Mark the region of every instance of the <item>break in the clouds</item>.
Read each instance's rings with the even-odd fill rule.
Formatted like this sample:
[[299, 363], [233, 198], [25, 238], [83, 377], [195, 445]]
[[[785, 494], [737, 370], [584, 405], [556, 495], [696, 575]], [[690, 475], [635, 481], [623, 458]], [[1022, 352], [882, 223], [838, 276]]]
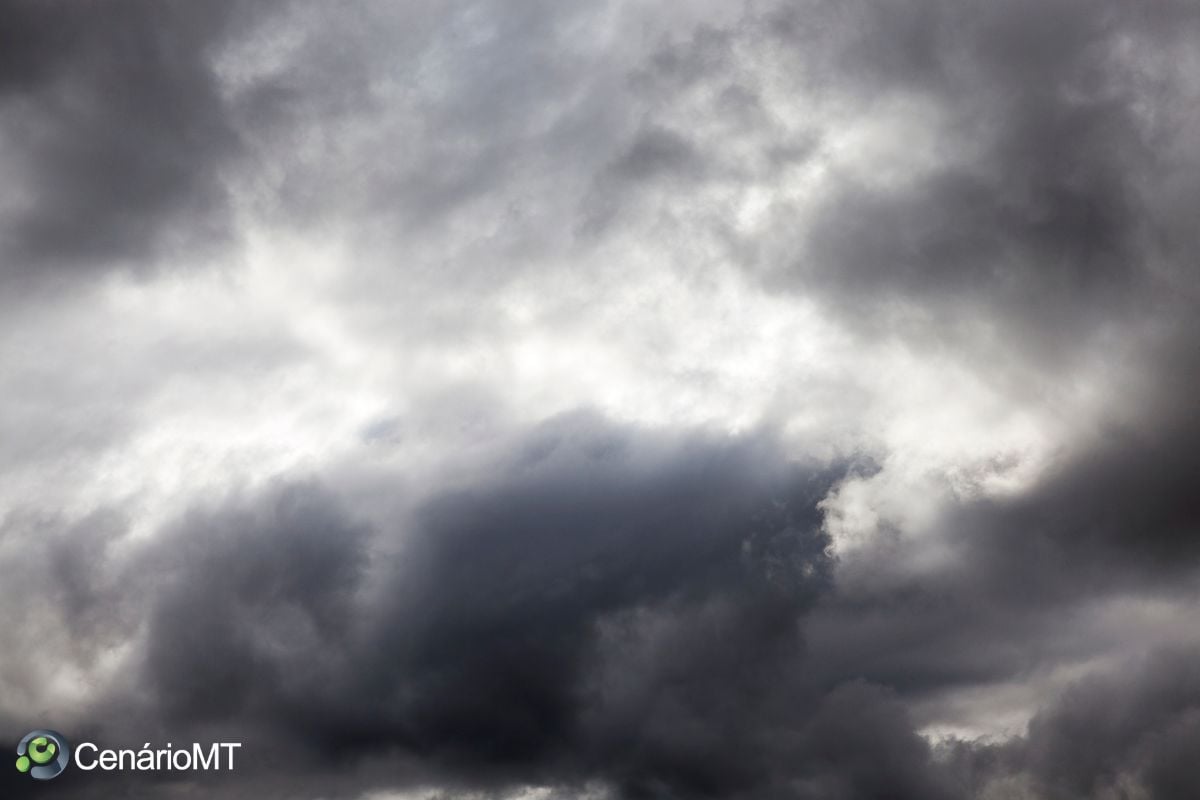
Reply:
[[5, 742], [41, 726], [123, 747], [151, 742], [242, 740], [244, 757], [234, 775], [67, 774], [43, 787], [0, 769], [3, 796], [174, 798], [796, 798], [800, 800], [1177, 800], [1198, 792], [1200, 603], [1197, 238], [1191, 216], [1200, 198], [1200, 15], [1190, 2], [712, 2], [194, 3], [187, 2], [9, 2], [0, 13], [0, 564], [0, 726]]

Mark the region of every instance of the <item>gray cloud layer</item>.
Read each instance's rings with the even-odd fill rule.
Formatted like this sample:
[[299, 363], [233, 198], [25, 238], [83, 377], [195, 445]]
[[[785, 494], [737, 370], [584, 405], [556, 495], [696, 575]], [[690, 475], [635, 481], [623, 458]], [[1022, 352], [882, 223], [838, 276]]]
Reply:
[[[37, 793], [76, 798], [496, 796], [857, 800], [1176, 800], [1200, 791], [1200, 643], [1191, 620], [1199, 590], [1196, 259], [1198, 14], [1188, 3], [902, 1], [688, 6], [544, 2], [363, 5], [14, 2], [0, 12], [0, 287], [8, 287], [0, 362], [15, 384], [0, 405], [0, 473], [12, 479], [0, 521], [0, 740], [45, 724], [122, 747], [161, 741], [242, 739], [244, 766], [234, 777], [66, 775]], [[991, 448], [1004, 413], [956, 418], [960, 373], [989, 401], [1031, 424], [1035, 434]], [[771, 333], [815, 316], [812, 338], [767, 351], [722, 341], [729, 330]], [[0, 769], [3, 797], [32, 793], [24, 776]], [[883, 352], [925, 371], [875, 376]], [[715, 403], [685, 417], [679, 387]], [[988, 720], [1017, 718], [997, 736]]]
[[228, 2], [205, 4], [124, 2], [106, 3], [20, 2], [6, 6], [0, 66], [0, 114], [6, 177], [1, 203], [5, 211], [0, 237], [6, 278], [116, 266], [145, 270], [193, 256], [231, 237], [231, 208], [222, 175], [240, 148], [210, 62], [210, 50], [235, 27], [248, 24], [249, 13]]
[[[845, 468], [819, 471], [787, 463], [767, 440], [722, 441], [644, 435], [580, 416], [537, 430], [506, 459], [508, 477], [433, 498], [393, 531], [375, 531], [353, 519], [335, 496], [312, 485], [293, 485], [185, 517], [152, 541], [122, 549], [118, 521], [88, 520], [87, 533], [47, 527], [8, 537], [24, 545], [22, 558], [5, 566], [10, 608], [21, 609], [30, 583], [63, 586], [38, 627], [71, 637], [71, 657], [83, 662], [138, 629], [136, 667], [87, 709], [60, 709], [86, 735], [130, 747], [152, 737], [247, 737], [244, 773], [220, 783], [222, 796], [288, 796], [314, 781], [326, 796], [353, 796], [371, 786], [430, 784], [498, 790], [533, 783], [576, 794], [599, 782], [629, 797], [1099, 797], [1100, 787], [1144, 783], [1153, 797], [1185, 797], [1191, 779], [1184, 753], [1194, 743], [1195, 653], [1182, 652], [1152, 660], [1129, 684], [1125, 672], [1083, 683], [1034, 720], [1027, 737], [1002, 745], [946, 744], [937, 754], [917, 734], [901, 700], [960, 682], [984, 683], [1026, 667], [1041, 621], [1061, 600], [1030, 599], [1030, 585], [917, 587], [869, 604], [839, 594], [816, 503]], [[66, 796], [157, 796], [155, 784], [76, 775], [51, 786]], [[1071, 520], [1088, 516], [1066, 502], [1055, 512]], [[1027, 794], [974, 794], [1011, 784]], [[840, 642], [821, 629], [832, 616]]]

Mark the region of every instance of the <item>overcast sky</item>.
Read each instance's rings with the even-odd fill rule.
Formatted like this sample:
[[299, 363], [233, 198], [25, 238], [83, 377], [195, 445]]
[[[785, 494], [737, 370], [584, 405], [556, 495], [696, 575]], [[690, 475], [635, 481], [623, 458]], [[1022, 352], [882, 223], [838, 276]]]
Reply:
[[1200, 9], [1193, 0], [365, 1], [5, 0], [0, 22], [0, 742], [44, 726], [109, 746], [241, 740], [235, 774], [150, 776], [70, 772], [45, 786], [0, 768], [0, 795], [7, 797], [274, 800], [1193, 800], [1200, 795], [1200, 484]]

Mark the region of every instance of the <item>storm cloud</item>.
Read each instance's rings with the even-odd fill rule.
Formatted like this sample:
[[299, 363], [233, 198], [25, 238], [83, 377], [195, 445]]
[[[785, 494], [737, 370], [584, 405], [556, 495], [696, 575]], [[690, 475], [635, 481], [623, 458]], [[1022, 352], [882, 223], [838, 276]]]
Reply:
[[67, 773], [45, 786], [0, 769], [0, 795], [74, 798], [791, 798], [807, 800], [1171, 800], [1197, 795], [1200, 733], [1200, 561], [1197, 238], [1190, 213], [1199, 198], [1200, 13], [1190, 4], [1075, 1], [654, 3], [116, 2], [10, 2], [0, 19], [0, 587], [0, 739], [45, 726], [114, 748], [173, 742], [242, 741], [235, 773]]
[[4, 219], [0, 234], [6, 277], [34, 277], [115, 267], [145, 271], [197, 257], [233, 236], [232, 207], [223, 176], [240, 149], [212, 64], [213, 50], [234, 27], [251, 23], [250, 11], [226, 2], [206, 4], [123, 2], [108, 3], [20, 2], [6, 6], [0, 50], [0, 128], [5, 166]]

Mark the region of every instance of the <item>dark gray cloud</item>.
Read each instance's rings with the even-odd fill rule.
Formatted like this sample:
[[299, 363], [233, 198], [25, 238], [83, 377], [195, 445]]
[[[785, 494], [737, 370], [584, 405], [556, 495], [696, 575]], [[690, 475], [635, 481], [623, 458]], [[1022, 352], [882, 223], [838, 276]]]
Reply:
[[[791, 769], [774, 739], [778, 734], [824, 741], [824, 733], [798, 730], [796, 713], [826, 702], [794, 672], [804, 652], [796, 620], [828, 586], [830, 562], [815, 505], [838, 473], [787, 463], [769, 439], [737, 441], [655, 435], [645, 438], [587, 417], [570, 417], [540, 429], [501, 464], [495, 480], [429, 499], [409, 525], [374, 533], [348, 516], [335, 498], [311, 486], [293, 486], [224, 510], [192, 513], [127, 558], [119, 598], [90, 593], [89, 613], [97, 616], [136, 606], [145, 635], [140, 669], [76, 726], [122, 742], [152, 735], [243, 731], [250, 757], [310, 760], [302, 772], [357, 771], [372, 756], [419, 764], [391, 781], [398, 786], [434, 777], [464, 786], [504, 788], [538, 782], [577, 787], [597, 780], [630, 796], [721, 796], [771, 789]], [[850, 689], [827, 702], [876, 705], [870, 689]], [[396, 548], [395, 559], [366, 560], [375, 547]], [[345, 780], [342, 794], [383, 779]], [[863, 780], [839, 774], [840, 766], [818, 782]], [[863, 714], [899, 714], [891, 702]], [[907, 729], [901, 749], [922, 746]], [[870, 745], [891, 748], [890, 732]]]
[[[355, 522], [336, 497], [310, 483], [287, 486], [216, 509], [196, 510], [113, 564], [120, 526], [95, 536], [91, 550], [66, 549], [80, 531], [56, 534], [51, 557], [25, 566], [68, 581], [84, 601], [50, 597], [72, 630], [144, 630], [136, 668], [87, 711], [65, 710], [78, 734], [133, 747], [146, 738], [233, 737], [246, 740], [245, 769], [235, 780], [217, 778], [223, 791], [285, 796], [297, 789], [285, 773], [329, 796], [352, 796], [369, 788], [438, 785], [498, 792], [530, 784], [556, 786], [568, 797], [602, 785], [622, 797], [952, 798], [958, 778], [938, 766], [903, 704], [912, 682], [839, 665], [823, 640], [813, 651], [804, 620], [835, 599], [830, 558], [816, 503], [845, 470], [788, 463], [768, 436], [740, 440], [641, 433], [575, 415], [537, 429], [497, 463], [496, 476], [432, 498], [390, 532]], [[65, 796], [173, 796], [167, 784], [77, 775], [52, 786]], [[103, 566], [88, 582], [69, 580], [80, 559]], [[889, 611], [890, 626], [913, 626], [901, 613]], [[895, 639], [882, 638], [875, 651], [896, 650]]]
[[946, 760], [958, 773], [960, 781], [987, 796], [1065, 800], [1117, 797], [1150, 797], [1156, 800], [1179, 800], [1193, 796], [1200, 786], [1192, 758], [1200, 736], [1200, 678], [1198, 654], [1193, 650], [1167, 649], [1077, 682], [1033, 719], [1026, 736], [1001, 745], [981, 746], [950, 745], [946, 749]]
[[233, 1], [202, 4], [148, 2], [80, 3], [15, 0], [0, 10], [0, 131], [6, 176], [0, 198], [0, 252], [6, 276], [52, 275], [117, 266], [143, 270], [188, 259], [230, 241], [232, 208], [223, 175], [239, 148], [213, 64], [224, 38], [249, 26], [258, 12]]
[[[918, 735], [908, 702], [957, 687], [990, 685], [1036, 665], [1089, 655], [1085, 643], [1051, 630], [1069, 611], [1069, 599], [1048, 594], [1038, 571], [1012, 584], [960, 565], [884, 596], [845, 595], [838, 589], [817, 502], [847, 469], [790, 463], [766, 435], [742, 439], [667, 435], [611, 426], [590, 416], [571, 416], [536, 429], [496, 462], [494, 475], [436, 495], [387, 531], [357, 521], [336, 496], [313, 484], [293, 484], [188, 514], [140, 546], [128, 541], [115, 514], [62, 531], [49, 520], [24, 522], [23, 559], [5, 566], [12, 610], [42, 608], [41, 630], [65, 629], [81, 664], [141, 629], [133, 669], [85, 709], [57, 708], [76, 734], [135, 748], [145, 739], [244, 739], [245, 769], [234, 778], [209, 776], [226, 796], [291, 796], [299, 786], [320, 787], [321, 796], [352, 797], [371, 788], [437, 786], [498, 794], [527, 785], [555, 786], [566, 797], [603, 785], [620, 797], [973, 798], [1007, 785], [1022, 798], [1091, 798], [1111, 783], [1182, 797], [1192, 779], [1182, 755], [1193, 738], [1191, 655], [1173, 655], [1081, 684], [1034, 719], [1027, 736], [1001, 745], [961, 743], [933, 748]], [[156, 780], [74, 775], [49, 787], [65, 797], [171, 797], [176, 789]], [[5, 670], [32, 666], [12, 649]], [[1009, 538], [1038, 535], [1004, 522]], [[1065, 501], [1057, 514], [1087, 514]], [[1094, 697], [1129, 696], [1107, 707]], [[986, 546], [963, 544], [982, 561]]]
[[1118, 49], [1131, 38], [1147, 47], [1137, 16], [1113, 6], [1101, 12], [1079, 3], [1012, 3], [990, 5], [917, 3], [904, 10], [871, 15], [837, 62], [855, 82], [850, 88], [876, 95], [915, 93], [931, 99], [949, 118], [950, 137], [933, 143], [947, 154], [931, 173], [894, 189], [849, 181], [821, 203], [810, 244], [801, 261], [856, 303], [875, 293], [940, 304], [953, 313], [997, 312], [1050, 331], [1102, 318], [1130, 300], [1131, 290], [1143, 290], [1151, 275], [1152, 220], [1144, 211], [1146, 183], [1172, 166], [1138, 104], [1151, 88], [1138, 83], [1136, 53], [1123, 57]]

